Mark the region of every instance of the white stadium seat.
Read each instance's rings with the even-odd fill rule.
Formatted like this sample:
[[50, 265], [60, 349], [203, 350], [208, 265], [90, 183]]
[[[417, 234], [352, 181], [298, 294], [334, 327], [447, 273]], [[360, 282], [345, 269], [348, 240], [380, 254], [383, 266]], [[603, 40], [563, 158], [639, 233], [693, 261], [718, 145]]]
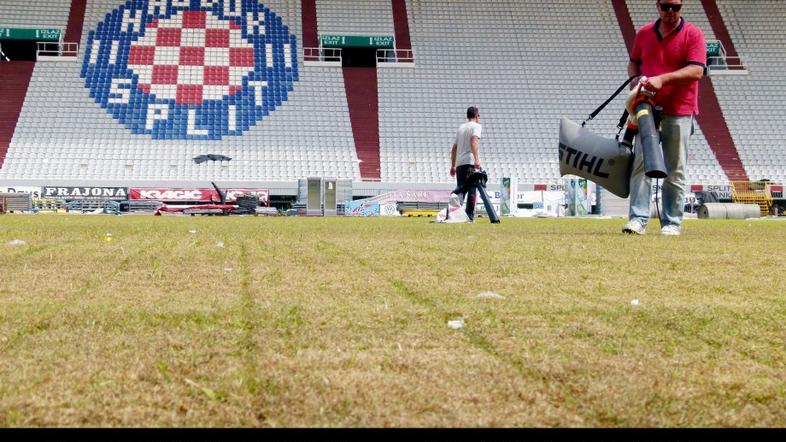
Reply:
[[[406, 1], [414, 62], [407, 65], [382, 64], [378, 67], [379, 135], [382, 182], [394, 183], [451, 183], [448, 173], [450, 144], [469, 104], [480, 108], [484, 130], [481, 148], [482, 162], [494, 182], [507, 175], [528, 182], [558, 181], [557, 138], [560, 117], [581, 121], [626, 78], [627, 54], [611, 1], [410, 0]], [[296, 67], [298, 79], [274, 111], [241, 134], [216, 140], [154, 138], [136, 133], [119, 122], [89, 94], [83, 68], [90, 32], [124, 1], [115, 0], [88, 0], [78, 62], [38, 62], [0, 175], [0, 179], [57, 178], [87, 180], [138, 180], [171, 179], [184, 180], [283, 181], [318, 175], [361, 180], [341, 67], [303, 64], [301, 0], [273, 0], [261, 2], [280, 17], [297, 40]], [[748, 0], [716, 0], [730, 34], [750, 73], [743, 76], [714, 76], [712, 80], [728, 126], [749, 177], [786, 181], [786, 126], [785, 89], [780, 86], [786, 66], [786, 35], [781, 31], [786, 20], [786, 1], [760, 0], [751, 8]], [[320, 0], [316, 3], [319, 34], [395, 35], [391, 1]], [[66, 28], [70, 4], [68, 0], [23, 1], [4, 0], [0, 15], [0, 26]], [[689, 151], [688, 183], [722, 184], [728, 181], [698, 124]], [[621, 95], [587, 127], [611, 138], [624, 105]], [[655, 17], [655, 6], [652, 0], [626, 0], [633, 24], [638, 28]], [[685, 17], [700, 26], [709, 40], [715, 37], [700, 2], [687, 2]], [[208, 153], [229, 155], [231, 162], [194, 164], [191, 157]]]

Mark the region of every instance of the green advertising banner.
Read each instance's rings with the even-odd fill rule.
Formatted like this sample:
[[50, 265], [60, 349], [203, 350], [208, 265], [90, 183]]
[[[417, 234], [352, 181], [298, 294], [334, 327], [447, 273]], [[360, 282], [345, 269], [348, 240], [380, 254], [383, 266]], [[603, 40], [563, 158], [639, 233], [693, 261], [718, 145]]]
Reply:
[[53, 28], [4, 28], [0, 27], [0, 39], [23, 40], [48, 41], [60, 41], [62, 30]]
[[346, 35], [329, 35], [325, 34], [320, 37], [322, 47], [329, 48], [358, 47], [387, 48], [393, 48], [395, 40], [393, 36], [368, 36]]

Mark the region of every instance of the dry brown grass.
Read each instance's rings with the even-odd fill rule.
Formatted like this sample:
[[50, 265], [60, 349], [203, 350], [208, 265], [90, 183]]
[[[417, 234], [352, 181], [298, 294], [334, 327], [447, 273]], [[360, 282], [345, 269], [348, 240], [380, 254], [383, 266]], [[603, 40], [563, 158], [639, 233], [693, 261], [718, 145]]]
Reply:
[[[0, 219], [0, 426], [259, 426], [263, 427], [540, 426], [786, 426], [785, 281], [786, 256], [781, 252], [786, 222], [692, 221], [681, 237], [629, 237], [618, 234], [622, 222], [595, 220], [504, 220], [502, 225], [435, 225], [421, 219], [327, 219], [142, 217], [4, 216]], [[446, 321], [464, 316], [467, 327], [451, 331]], [[482, 291], [495, 291], [506, 299], [479, 299]], [[15, 249], [5, 245], [14, 238], [29, 244]]]

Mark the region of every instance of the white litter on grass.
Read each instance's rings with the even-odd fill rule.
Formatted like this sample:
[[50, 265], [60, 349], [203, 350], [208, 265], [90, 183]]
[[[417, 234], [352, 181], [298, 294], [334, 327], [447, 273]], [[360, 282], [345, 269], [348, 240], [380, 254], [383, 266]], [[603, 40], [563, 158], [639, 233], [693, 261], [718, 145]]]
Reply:
[[464, 328], [465, 324], [464, 318], [458, 318], [460, 319], [453, 320], [449, 320], [447, 323], [448, 327], [455, 330], [456, 329]]
[[455, 193], [451, 193], [450, 195], [449, 204], [450, 207], [460, 207], [462, 206], [462, 202], [460, 197], [456, 194]]
[[634, 306], [638, 306], [640, 303], [639, 299], [634, 299], [632, 300], [631, 301], [631, 305]]
[[197, 233], [197, 230], [193, 229], [188, 231], [190, 232], [188, 233], [195, 234]]
[[494, 292], [488, 291], [480, 293], [477, 297], [479, 298], [486, 299], [505, 299], [505, 297], [501, 295]]
[[517, 218], [553, 218], [558, 215], [545, 209], [518, 209], [510, 215]]
[[6, 244], [10, 247], [17, 247], [26, 246], [27, 244], [25, 241], [16, 239], [11, 241], [10, 241]]
[[443, 223], [466, 223], [470, 221], [462, 205], [461, 197], [451, 192], [448, 207], [439, 212], [436, 216], [436, 222]]
[[224, 248], [224, 243], [223, 241], [219, 241], [216, 243], [216, 247], [219, 248]]
[[227, 272], [232, 272], [233, 270], [233, 268], [229, 267], [224, 268], [224, 271]]

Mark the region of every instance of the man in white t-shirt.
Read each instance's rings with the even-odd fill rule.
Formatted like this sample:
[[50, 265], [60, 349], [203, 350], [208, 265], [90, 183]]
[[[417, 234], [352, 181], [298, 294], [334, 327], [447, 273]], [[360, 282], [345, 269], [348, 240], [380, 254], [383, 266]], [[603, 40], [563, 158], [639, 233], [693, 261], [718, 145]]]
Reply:
[[[469, 176], [476, 170], [480, 170], [481, 167], [479, 153], [479, 141], [481, 137], [482, 127], [479, 123], [480, 115], [477, 107], [472, 106], [467, 109], [467, 117], [468, 121], [460, 126], [457, 132], [454, 144], [451, 149], [451, 164], [450, 175], [456, 177], [457, 183], [457, 188], [463, 188]], [[470, 220], [474, 220], [474, 212], [476, 201], [476, 189], [472, 186], [466, 194], [466, 213]], [[464, 201], [465, 195], [459, 194], [460, 201]]]

